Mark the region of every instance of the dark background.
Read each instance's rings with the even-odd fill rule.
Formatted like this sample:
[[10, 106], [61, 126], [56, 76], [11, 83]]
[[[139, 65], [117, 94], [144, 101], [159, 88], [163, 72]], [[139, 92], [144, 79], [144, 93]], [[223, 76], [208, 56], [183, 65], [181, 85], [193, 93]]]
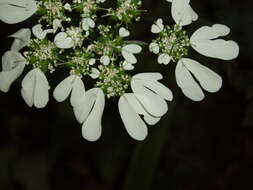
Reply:
[[[74, 117], [69, 101], [58, 103], [51, 97], [48, 106], [42, 110], [30, 108], [23, 101], [20, 94], [20, 83], [23, 76], [16, 81], [7, 94], [0, 93], [0, 190], [98, 190], [168, 190], [231, 190], [235, 189], [252, 190], [253, 148], [253, 61], [252, 40], [253, 25], [252, 4], [250, 0], [192, 0], [192, 6], [200, 16], [199, 20], [186, 28], [191, 33], [201, 26], [219, 23], [228, 25], [231, 29], [231, 34], [227, 37], [236, 41], [240, 44], [240, 56], [232, 61], [223, 61], [207, 58], [191, 51], [191, 57], [212, 69], [221, 75], [224, 80], [223, 88], [216, 94], [206, 94], [205, 101], [195, 103], [183, 96], [176, 84], [174, 75], [175, 63], [168, 66], [158, 66], [155, 56], [145, 53], [139, 57], [139, 65], [136, 72], [151, 71], [161, 72], [166, 78], [162, 82], [173, 90], [175, 98], [173, 102], [169, 104], [169, 111], [158, 125], [149, 128], [149, 137], [143, 142], [137, 142], [131, 139], [127, 134], [122, 123], [116, 106], [117, 100], [107, 101], [103, 119], [103, 133], [99, 142], [91, 143], [81, 138], [81, 129]], [[150, 14], [144, 13], [141, 21], [132, 27], [136, 39], [140, 39], [149, 42], [154, 36], [149, 32], [152, 22], [159, 17], [163, 18], [167, 24], [172, 24], [169, 4], [162, 0], [145, 0], [142, 8], [148, 10]], [[0, 23], [1, 56], [10, 47], [11, 41], [5, 37], [25, 26], [33, 26], [34, 17], [19, 25], [7, 25]], [[48, 76], [52, 89], [66, 76], [56, 72], [56, 76]]]

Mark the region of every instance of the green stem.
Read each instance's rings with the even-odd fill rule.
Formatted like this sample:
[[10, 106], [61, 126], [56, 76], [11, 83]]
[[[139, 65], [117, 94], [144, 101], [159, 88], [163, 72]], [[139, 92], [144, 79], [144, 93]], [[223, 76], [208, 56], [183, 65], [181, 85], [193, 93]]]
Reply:
[[174, 111], [173, 111], [175, 106], [173, 102], [169, 107], [168, 114], [164, 117], [160, 124], [158, 128], [155, 127], [145, 141], [137, 144], [133, 153], [133, 154], [125, 181], [123, 185], [123, 190], [151, 190], [153, 183], [156, 170], [160, 160], [161, 152], [165, 144], [168, 137], [168, 128], [172, 118]]

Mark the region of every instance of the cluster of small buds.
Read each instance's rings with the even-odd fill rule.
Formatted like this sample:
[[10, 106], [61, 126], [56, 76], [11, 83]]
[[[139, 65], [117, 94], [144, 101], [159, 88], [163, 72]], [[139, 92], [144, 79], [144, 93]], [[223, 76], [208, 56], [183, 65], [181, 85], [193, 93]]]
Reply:
[[77, 11], [81, 13], [81, 17], [85, 18], [89, 17], [90, 18], [94, 18], [95, 16], [95, 14], [99, 7], [98, 8], [98, 3], [100, 2], [93, 0], [74, 0], [73, 3], [74, 3], [74, 7]]
[[159, 34], [159, 37], [154, 40], [153, 40], [151, 45], [153, 45], [155, 47], [156, 44], [159, 48], [159, 54], [165, 54], [170, 56], [172, 60], [172, 61], [176, 62], [182, 58], [183, 57], [188, 55], [188, 49], [190, 46], [190, 40], [185, 30], [181, 29], [183, 28], [177, 24], [172, 27], [166, 26], [163, 31], [162, 30]]
[[107, 34], [111, 31], [112, 27], [111, 25], [98, 25], [98, 29], [100, 34], [105, 37], [107, 35], [109, 35]]
[[54, 43], [46, 39], [41, 40], [37, 39], [32, 39], [34, 40], [31, 40], [29, 45], [28, 48], [29, 50], [25, 52], [24, 53], [25, 56], [29, 64], [33, 65], [34, 68], [39, 68], [43, 71], [45, 72], [49, 70], [51, 74], [52, 73], [55, 71], [56, 63], [58, 62], [58, 58], [59, 50], [55, 45]]
[[109, 98], [111, 97], [120, 96], [124, 94], [128, 88], [131, 80], [131, 77], [125, 73], [125, 70], [121, 67], [113, 65], [103, 66], [105, 65], [101, 65], [98, 67], [100, 72], [98, 80], [96, 83], [96, 86], [102, 89], [107, 97]]
[[63, 21], [71, 21], [71, 19], [65, 15], [66, 8], [64, 6], [61, 0], [43, 0], [43, 1], [39, 3], [39, 8], [37, 12], [37, 14], [42, 15], [38, 22], [40, 23], [44, 22], [47, 23], [47, 26], [51, 26], [53, 25], [53, 21], [57, 19]]
[[65, 57], [69, 60], [67, 63], [71, 68], [70, 74], [78, 75], [81, 76], [85, 76], [90, 74], [91, 72], [91, 66], [95, 64], [96, 60], [96, 59], [93, 58], [94, 55], [90, 52], [84, 49], [79, 49], [81, 50], [76, 50], [73, 55]]
[[108, 27], [104, 26], [106, 27], [101, 27], [99, 28], [104, 28], [109, 29], [105, 31], [104, 29], [103, 34], [103, 35], [98, 41], [94, 42], [93, 48], [94, 52], [98, 54], [99, 55], [106, 55], [112, 57], [113, 57], [117, 54], [121, 52], [120, 51], [122, 47], [124, 42], [122, 38], [119, 36], [115, 36], [110, 33], [109, 27]]
[[118, 0], [118, 7], [116, 10], [110, 9], [109, 10], [109, 15], [112, 15], [112, 17], [123, 22], [127, 23], [131, 23], [133, 20], [138, 21], [139, 21], [140, 17], [140, 11], [139, 9], [141, 5], [142, 4], [140, 0]]
[[80, 47], [82, 47], [83, 43], [83, 42], [87, 36], [88, 34], [87, 32], [86, 35], [83, 35], [83, 31], [82, 28], [78, 27], [74, 27], [72, 26], [69, 28], [67, 28], [66, 33], [73, 41], [74, 45], [73, 44], [73, 48]]

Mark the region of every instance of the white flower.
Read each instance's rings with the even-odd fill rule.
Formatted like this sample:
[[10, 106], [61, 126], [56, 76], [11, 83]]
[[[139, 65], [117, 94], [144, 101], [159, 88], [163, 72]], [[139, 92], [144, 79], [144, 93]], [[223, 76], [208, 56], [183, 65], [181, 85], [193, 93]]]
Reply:
[[89, 65], [94, 65], [96, 63], [96, 59], [95, 58], [91, 58], [89, 61]]
[[34, 14], [37, 10], [37, 5], [35, 0], [1, 0], [0, 5], [0, 20], [8, 24], [15, 24], [23, 21], [27, 19]]
[[24, 100], [27, 104], [28, 106], [32, 107], [33, 105], [37, 108], [44, 108], [47, 104], [49, 100], [49, 92], [48, 92], [50, 88], [46, 77], [42, 71], [38, 68], [34, 68], [36, 69], [31, 70], [25, 77], [22, 82], [22, 85], [21, 94]]
[[62, 21], [58, 19], [54, 19], [53, 22], [53, 33], [57, 33], [55, 32], [59, 29], [57, 28], [63, 28], [62, 23]]
[[151, 28], [151, 32], [156, 34], [161, 32], [161, 30], [162, 32], [164, 28], [163, 21], [163, 20], [159, 18], [155, 23], [156, 24], [153, 24]]
[[14, 51], [7, 51], [2, 57], [2, 72], [0, 72], [0, 90], [4, 92], [8, 92], [11, 85], [22, 73], [24, 69], [26, 63], [26, 59], [18, 52]]
[[120, 97], [118, 105], [120, 114], [123, 122], [127, 131], [131, 137], [137, 140], [144, 140], [147, 135], [147, 127], [146, 125], [139, 115], [143, 115], [145, 120], [149, 125], [153, 125], [157, 123], [160, 119], [168, 110], [167, 104], [165, 100], [172, 101], [173, 97], [172, 92], [165, 86], [161, 84], [161, 83], [157, 81], [162, 79], [162, 75], [158, 73], [141, 73], [143, 74], [138, 74], [133, 77], [131, 83], [131, 87], [134, 93], [126, 93]]
[[[197, 80], [203, 89], [209, 92], [213, 93], [219, 91], [222, 85], [222, 81], [221, 77], [212, 71], [208, 68], [195, 61], [191, 59], [182, 58], [178, 63], [176, 69], [176, 80], [178, 85], [182, 90], [185, 95], [189, 98], [195, 101], [200, 101], [204, 99], [204, 95], [201, 89], [198, 84], [195, 80], [190, 73], [192, 73]], [[197, 30], [192, 36], [190, 40], [192, 48], [203, 55], [214, 58], [225, 60], [231, 60], [237, 57], [239, 53], [239, 47], [237, 43], [233, 41], [226, 41], [222, 39], [216, 39], [221, 36], [225, 36], [229, 34], [230, 30], [227, 26], [218, 24], [216, 24], [211, 27], [204, 26]]]
[[89, 31], [90, 28], [95, 28], [95, 22], [90, 18], [84, 18], [82, 21], [82, 27], [84, 31]]
[[160, 50], [159, 45], [159, 44], [152, 42], [151, 44], [150, 42], [149, 48], [150, 52], [153, 52], [154, 54], [158, 54]]
[[54, 41], [55, 45], [59, 48], [66, 49], [72, 48], [74, 46], [74, 42], [70, 36], [68, 36], [66, 32], [61, 32], [59, 33], [55, 36]]
[[77, 106], [80, 102], [81, 98], [83, 97], [85, 93], [85, 88], [82, 80], [79, 76], [73, 75], [71, 75], [65, 79], [60, 83], [58, 85], [55, 89], [53, 93], [54, 98], [59, 102], [62, 102], [66, 100], [71, 93], [70, 99], [72, 107], [73, 106]]
[[100, 58], [100, 62], [104, 65], [109, 65], [110, 63], [110, 57], [106, 55], [104, 55]]
[[82, 127], [82, 136], [89, 141], [95, 141], [99, 139], [101, 135], [102, 131], [102, 115], [104, 110], [105, 104], [105, 97], [103, 91], [99, 88], [95, 88], [88, 90], [82, 98], [80, 104], [74, 107], [74, 112], [75, 116], [79, 123], [83, 124]]
[[126, 61], [124, 61], [122, 65], [125, 71], [126, 70], [133, 70], [134, 69], [134, 65], [130, 63], [129, 63]]
[[127, 44], [129, 45], [125, 45], [122, 49], [121, 51], [122, 55], [127, 62], [133, 64], [137, 63], [137, 59], [135, 58], [134, 54], [137, 54], [141, 52], [142, 50], [141, 46], [140, 46], [136, 44]]
[[70, 13], [72, 10], [71, 5], [68, 3], [67, 2], [64, 6], [65, 10], [68, 10]]
[[[221, 88], [222, 84], [222, 78], [217, 74], [208, 68], [202, 65], [196, 61], [186, 58], [182, 58], [178, 63], [176, 67], [176, 81], [179, 87], [181, 88], [184, 95], [191, 99], [195, 101], [199, 101], [203, 100], [205, 96], [200, 86], [205, 90], [212, 93], [216, 92]], [[197, 83], [193, 77], [193, 76], [196, 78], [199, 83], [200, 84]]]
[[165, 0], [172, 3], [171, 13], [174, 20], [177, 24], [183, 26], [188, 25], [192, 23], [192, 21], [196, 21], [198, 18], [198, 16], [196, 12], [191, 8], [190, 4], [190, 0]]
[[44, 30], [42, 29], [42, 25], [40, 24], [36, 24], [38, 25], [33, 26], [32, 31], [35, 37], [36, 37], [41, 40], [45, 38], [48, 33], [54, 33], [54, 30], [52, 29], [48, 29]]
[[10, 37], [14, 38], [14, 41], [11, 47], [11, 50], [18, 51], [19, 51], [30, 43], [31, 35], [31, 30], [26, 28], [22, 28], [24, 29], [21, 29], [15, 33], [10, 36]]
[[171, 58], [168, 54], [162, 53], [164, 54], [160, 54], [158, 57], [158, 63], [160, 64], [164, 64], [165, 65], [169, 64], [170, 60], [171, 62]]
[[81, 47], [85, 38], [82, 33], [82, 29], [79, 27], [69, 27], [71, 28], [67, 28], [66, 32], [61, 32], [56, 35], [54, 39], [54, 41], [55, 45], [59, 48], [66, 49], [72, 48]]
[[126, 28], [122, 27], [119, 29], [119, 33], [120, 37], [127, 37], [131, 34], [130, 33]]
[[91, 74], [89, 74], [90, 77], [94, 79], [97, 79], [99, 77], [100, 73], [101, 72], [97, 69], [93, 67], [91, 69]]
[[227, 26], [219, 24], [216, 24], [211, 27], [207, 26], [204, 26], [195, 31], [191, 37], [190, 40], [192, 48], [194, 49], [201, 54], [208, 57], [221, 59], [224, 60], [231, 60], [237, 57], [239, 53], [239, 47], [237, 43], [233, 41], [226, 41], [222, 39], [217, 39], [218, 37], [227, 35], [230, 33], [230, 29]]

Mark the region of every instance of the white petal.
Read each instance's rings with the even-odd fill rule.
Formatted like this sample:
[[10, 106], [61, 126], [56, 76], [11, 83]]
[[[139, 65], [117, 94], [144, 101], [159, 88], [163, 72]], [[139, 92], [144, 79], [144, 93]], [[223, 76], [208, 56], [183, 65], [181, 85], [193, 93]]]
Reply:
[[207, 40], [216, 39], [216, 38], [228, 35], [230, 32], [230, 28], [225, 25], [218, 24], [214, 24], [214, 25], [210, 27], [208, 26], [203, 26], [194, 32], [192, 36], [191, 37], [191, 41], [196, 41]]
[[25, 77], [22, 82], [22, 88], [21, 90], [22, 96], [27, 104], [30, 106], [34, 105], [37, 108], [44, 108], [49, 100], [49, 95], [48, 91], [50, 87], [49, 86], [47, 79], [44, 74], [40, 69], [36, 68], [29, 72]]
[[94, 90], [90, 89], [92, 90], [87, 91], [83, 96], [80, 101], [80, 104], [73, 107], [74, 108], [74, 112], [75, 116], [79, 123], [84, 123], [84, 122], [88, 117], [93, 107], [96, 100], [96, 96], [94, 96]]
[[88, 31], [90, 27], [91, 28], [94, 28], [95, 26], [95, 22], [90, 18], [84, 18], [82, 21], [82, 26], [83, 30]]
[[156, 34], [161, 32], [161, 30], [162, 32], [164, 28], [163, 21], [162, 19], [158, 19], [155, 23], [156, 24], [153, 24], [151, 28], [151, 32]]
[[58, 19], [54, 19], [53, 22], [53, 33], [55, 33], [58, 29], [59, 28], [63, 27], [62, 26], [62, 21]]
[[32, 31], [35, 36], [36, 37], [41, 40], [45, 38], [47, 33], [46, 32], [42, 30], [42, 25], [40, 24], [36, 24], [38, 25], [33, 26]]
[[121, 51], [122, 55], [127, 62], [133, 64], [137, 63], [137, 59], [136, 58], [133, 54], [123, 50]]
[[173, 99], [173, 95], [170, 89], [165, 86], [161, 83], [157, 81], [149, 80], [142, 80], [141, 82], [144, 86], [148, 88], [154, 92], [158, 95], [165, 99], [169, 101], [172, 101]]
[[141, 73], [134, 75], [133, 79], [134, 78], [144, 80], [159, 80], [163, 79], [163, 76], [159, 73]]
[[153, 52], [154, 54], [158, 54], [160, 49], [159, 50], [159, 45], [158, 44], [153, 42], [154, 43], [150, 43], [149, 48], [150, 52]]
[[147, 134], [148, 133], [146, 124], [143, 121], [140, 117], [130, 105], [124, 96], [121, 96], [119, 100], [118, 106], [119, 108], [119, 112], [126, 129], [129, 135], [136, 140], [142, 141], [143, 140], [146, 138]]
[[94, 79], [98, 78], [100, 75], [100, 71], [97, 69], [93, 67], [91, 70], [91, 74], [89, 74], [90, 77]]
[[74, 41], [69, 37], [68, 36], [65, 32], [62, 32], [58, 33], [55, 37], [54, 42], [58, 48], [66, 49], [70, 48], [74, 46]]
[[231, 60], [236, 58], [239, 54], [239, 47], [237, 43], [233, 41], [226, 41], [222, 39], [219, 39], [215, 40], [210, 40], [194, 42], [194, 44], [192, 47], [199, 53], [203, 55], [208, 57], [221, 59], [224, 60]]
[[73, 107], [79, 105], [81, 100], [82, 96], [84, 96], [85, 92], [85, 88], [82, 80], [79, 76], [76, 76], [74, 81], [71, 95], [71, 104]]
[[26, 62], [25, 58], [19, 53], [14, 51], [8, 51], [3, 55], [2, 60], [2, 66], [3, 70], [4, 71], [0, 72], [0, 90], [4, 92], [8, 92], [11, 85], [22, 73], [24, 69]]
[[230, 30], [227, 26], [219, 24], [216, 24], [211, 27], [207, 26], [202, 27], [195, 32], [192, 36], [190, 40], [193, 48], [194, 49], [201, 54], [209, 57], [216, 58], [224, 60], [231, 60], [237, 57], [239, 53], [239, 47], [237, 43], [233, 41], [226, 41], [222, 39], [215, 39], [221, 36], [225, 36], [229, 34]]
[[203, 92], [188, 70], [187, 69], [183, 64], [182, 60], [180, 60], [177, 64], [175, 73], [176, 75], [176, 80], [177, 84], [181, 89], [185, 96], [195, 101], [200, 101], [204, 99], [204, 97], [205, 97]]
[[0, 20], [8, 24], [15, 24], [23, 21], [27, 19], [35, 13], [37, 9], [37, 5], [35, 0], [7, 0], [9, 1], [4, 1], [0, 2]]
[[135, 54], [140, 53], [142, 51], [142, 47], [136, 44], [127, 44], [129, 45], [125, 45], [122, 49], [123, 50], [130, 53]]
[[94, 94], [96, 97], [96, 101], [93, 108], [89, 115], [87, 119], [84, 123], [82, 127], [82, 133], [83, 137], [89, 141], [95, 141], [99, 139], [101, 135], [102, 131], [102, 124], [101, 126], [102, 120], [102, 115], [104, 110], [105, 104], [105, 98], [104, 94], [102, 90], [98, 88], [97, 88], [95, 89], [94, 90]]
[[119, 29], [119, 33], [120, 37], [127, 37], [131, 34], [130, 33], [126, 28], [122, 27]]
[[132, 64], [125, 61], [124, 61], [122, 65], [125, 71], [126, 70], [133, 70], [134, 68], [134, 66]]
[[75, 78], [75, 76], [74, 75], [70, 75], [70, 76], [66, 78], [61, 82], [58, 84], [53, 93], [54, 98], [59, 102], [62, 102], [66, 100], [70, 94], [73, 86], [73, 81]]
[[23, 48], [29, 44], [31, 36], [31, 30], [26, 28], [22, 28], [24, 29], [21, 29], [17, 32], [11, 35], [12, 36], [9, 36], [14, 38], [14, 41], [11, 47], [11, 50], [19, 51]]
[[208, 68], [193, 60], [184, 58], [182, 61], [183, 62], [185, 67], [192, 73], [199, 82], [203, 89], [207, 90], [206, 91], [214, 93], [215, 92], [219, 91], [222, 85], [222, 78], [217, 74]]
[[172, 16], [175, 22], [180, 25], [183, 26], [191, 24], [192, 22], [193, 21], [197, 19], [196, 13], [194, 12], [193, 11], [190, 5], [189, 6], [190, 1], [188, 0], [173, 0], [172, 2], [172, 6], [171, 10]]
[[169, 64], [170, 60], [171, 62], [171, 58], [168, 54], [162, 53], [164, 54], [160, 54], [158, 57], [158, 63], [160, 64], [164, 64], [165, 65]]
[[154, 117], [148, 114], [144, 115], [144, 120], [150, 125], [154, 125], [158, 123], [160, 121], [161, 117]]
[[131, 83], [131, 87], [134, 93], [134, 94], [141, 103], [147, 112], [151, 115], [155, 117], [160, 117], [164, 115], [167, 112], [168, 108], [166, 101], [161, 97], [150, 90], [144, 87], [138, 80], [132, 79]]
[[104, 64], [105, 65], [109, 65], [110, 61], [110, 57], [106, 55], [105, 55], [100, 58], [100, 62]]
[[153, 125], [157, 123], [160, 119], [160, 117], [154, 117], [147, 112], [141, 103], [136, 97], [133, 93], [127, 93], [125, 94], [124, 95], [124, 96], [126, 100], [129, 104], [134, 110], [134, 111], [140, 115], [143, 115], [144, 116], [144, 120], [150, 125]]

